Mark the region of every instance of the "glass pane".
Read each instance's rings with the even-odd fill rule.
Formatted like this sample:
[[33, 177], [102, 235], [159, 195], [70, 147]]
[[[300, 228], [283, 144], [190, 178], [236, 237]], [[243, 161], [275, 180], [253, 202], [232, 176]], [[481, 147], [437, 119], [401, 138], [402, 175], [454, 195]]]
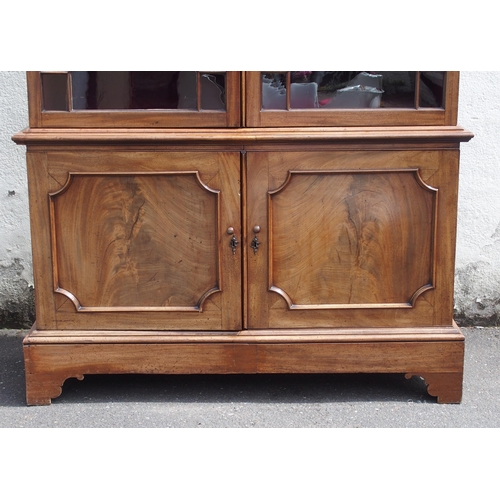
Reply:
[[[292, 86], [304, 94], [307, 87], [310, 91], [317, 92], [316, 102], [311, 106], [311, 100], [307, 104], [311, 107], [329, 109], [349, 109], [379, 107], [382, 93], [381, 86], [381, 77], [367, 72], [347, 71], [294, 71], [291, 78]], [[291, 106], [293, 108], [304, 107], [304, 102], [300, 102], [297, 106], [295, 99]]]
[[197, 71], [185, 71], [183, 72], [179, 72], [177, 89], [179, 96], [178, 104], [177, 109], [198, 110], [197, 101], [198, 97], [197, 90]]
[[349, 109], [372, 108], [415, 108], [415, 72], [399, 72], [369, 71], [357, 72], [337, 71], [335, 72], [311, 72], [310, 79], [318, 83], [318, 107], [326, 109]]
[[201, 93], [201, 109], [208, 110], [225, 110], [225, 74], [221, 73], [200, 73]]
[[383, 72], [377, 72], [382, 76], [383, 94], [381, 103], [381, 107], [390, 108], [411, 108], [415, 109], [415, 93], [416, 71], [385, 71]]
[[420, 85], [419, 106], [424, 107], [443, 108], [443, 98], [444, 86], [445, 72], [420, 72]]
[[262, 73], [262, 109], [287, 109], [287, 74], [290, 79], [290, 109], [352, 109], [375, 108], [415, 108], [415, 82], [416, 72], [354, 71], [292, 71], [279, 73]]
[[[191, 71], [124, 71], [96, 71], [80, 72], [76, 71], [72, 73], [73, 108], [78, 110], [163, 109], [173, 109], [198, 110], [197, 72]], [[225, 109], [225, 73], [204, 73], [200, 75], [201, 95], [201, 109]]]
[[67, 73], [41, 73], [42, 92], [43, 100], [43, 109], [49, 111], [68, 111], [67, 84]]
[[290, 86], [290, 108], [295, 109], [304, 109], [317, 108], [319, 107], [318, 98], [318, 91], [317, 72], [307, 71], [291, 71]]
[[162, 72], [140, 71], [130, 72], [130, 94], [129, 109], [177, 109], [179, 100], [178, 93], [178, 82], [179, 72]]
[[286, 99], [286, 73], [262, 73], [262, 109], [287, 110]]
[[72, 72], [73, 109], [88, 110], [153, 109], [177, 109], [179, 102], [177, 87], [179, 72], [105, 71], [90, 71], [86, 72]]

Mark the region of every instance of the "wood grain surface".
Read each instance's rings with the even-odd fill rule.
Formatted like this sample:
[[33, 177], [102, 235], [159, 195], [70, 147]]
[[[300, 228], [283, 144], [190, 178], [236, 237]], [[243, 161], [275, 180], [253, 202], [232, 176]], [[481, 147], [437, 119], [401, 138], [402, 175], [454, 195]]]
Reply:
[[291, 171], [287, 181], [277, 190], [269, 193], [270, 247], [270, 288], [284, 297], [290, 308], [316, 309], [350, 307], [411, 307], [420, 291], [433, 287], [433, 233], [435, 214], [436, 190], [424, 187], [417, 179], [417, 171], [387, 171]]
[[218, 240], [219, 230], [219, 193], [201, 184], [195, 171], [146, 175], [97, 174], [89, 175], [70, 175], [66, 186], [60, 191], [51, 195], [52, 207], [52, 226], [54, 237], [54, 260], [56, 264], [56, 290], [72, 299], [76, 307], [91, 310], [129, 310], [133, 308], [150, 308], [172, 310], [201, 310], [206, 296], [220, 291]]

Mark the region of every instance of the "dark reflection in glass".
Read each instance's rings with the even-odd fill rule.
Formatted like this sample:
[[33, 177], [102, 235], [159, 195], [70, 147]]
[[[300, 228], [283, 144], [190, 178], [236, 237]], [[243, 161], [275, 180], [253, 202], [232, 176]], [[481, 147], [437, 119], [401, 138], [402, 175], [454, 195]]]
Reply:
[[75, 70], [72, 74], [73, 110], [89, 110], [156, 109], [173, 110], [177, 109], [192, 110], [204, 109], [225, 110], [225, 73], [200, 74], [199, 83], [201, 87], [201, 103], [198, 107], [198, 73], [186, 71], [125, 71], [89, 71], [81, 72]]
[[[289, 75], [290, 79], [290, 109], [348, 109], [381, 108], [415, 108], [415, 82], [416, 72], [356, 71], [290, 71]], [[262, 73], [262, 109], [287, 109], [287, 72], [281, 73]]]
[[177, 85], [179, 72], [162, 72], [140, 71], [130, 72], [130, 109], [177, 109], [179, 98]]
[[416, 71], [383, 71], [378, 73], [382, 76], [383, 94], [381, 103], [381, 107], [386, 108], [411, 108], [415, 109], [416, 105], [415, 94]]
[[41, 73], [41, 79], [43, 103], [43, 109], [49, 111], [68, 111], [67, 84], [67, 73]]
[[420, 83], [419, 106], [421, 107], [444, 108], [443, 101], [445, 72], [441, 72], [420, 72]]
[[179, 72], [177, 83], [178, 99], [178, 109], [196, 110], [198, 109], [197, 102], [198, 97], [197, 90], [197, 71], [185, 71], [183, 72]]

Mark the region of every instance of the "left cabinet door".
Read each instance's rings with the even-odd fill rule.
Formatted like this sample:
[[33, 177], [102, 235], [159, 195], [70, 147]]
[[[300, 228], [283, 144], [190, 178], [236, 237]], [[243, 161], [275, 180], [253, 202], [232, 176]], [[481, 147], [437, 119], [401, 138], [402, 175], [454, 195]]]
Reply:
[[108, 151], [88, 150], [54, 150], [46, 152], [28, 152], [28, 161], [38, 329], [79, 330], [206, 330], [233, 331], [241, 328], [241, 246], [230, 247], [231, 238], [240, 239], [239, 152]]
[[187, 128], [240, 127], [240, 73], [232, 71], [213, 72], [185, 71], [31, 71], [27, 73], [30, 128], [43, 128]]

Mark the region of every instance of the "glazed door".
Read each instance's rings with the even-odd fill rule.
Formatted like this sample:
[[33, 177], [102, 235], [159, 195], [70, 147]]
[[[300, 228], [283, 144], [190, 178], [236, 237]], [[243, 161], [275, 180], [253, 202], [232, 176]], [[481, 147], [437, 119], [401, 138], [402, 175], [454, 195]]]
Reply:
[[457, 166], [456, 152], [434, 151], [407, 151], [325, 152], [248, 152], [248, 207], [247, 222], [248, 242], [255, 241], [248, 254], [248, 324], [250, 328], [297, 328], [422, 326], [452, 324], [452, 307], [448, 285], [454, 257], [448, 241], [454, 241], [454, 220], [448, 216], [456, 202], [456, 184], [450, 175]]
[[31, 156], [30, 173], [43, 187], [48, 199], [37, 200], [33, 212], [39, 220], [34, 223], [35, 231], [44, 232], [42, 238], [50, 238], [50, 252], [36, 251], [37, 268], [42, 270], [37, 283], [38, 301], [51, 307], [40, 307], [39, 328], [113, 330], [237, 330], [241, 328], [241, 247], [229, 243], [240, 240], [239, 153], [196, 152], [55, 151]]
[[268, 72], [252, 71], [245, 73], [245, 102], [246, 108], [245, 121], [247, 127], [268, 127], [363, 126], [456, 125], [459, 72], [427, 71], [290, 71]]
[[34, 72], [27, 72], [30, 113], [30, 127], [35, 128], [122, 128], [135, 129], [140, 128], [235, 127], [240, 126], [240, 72], [158, 71], [50, 71]]

